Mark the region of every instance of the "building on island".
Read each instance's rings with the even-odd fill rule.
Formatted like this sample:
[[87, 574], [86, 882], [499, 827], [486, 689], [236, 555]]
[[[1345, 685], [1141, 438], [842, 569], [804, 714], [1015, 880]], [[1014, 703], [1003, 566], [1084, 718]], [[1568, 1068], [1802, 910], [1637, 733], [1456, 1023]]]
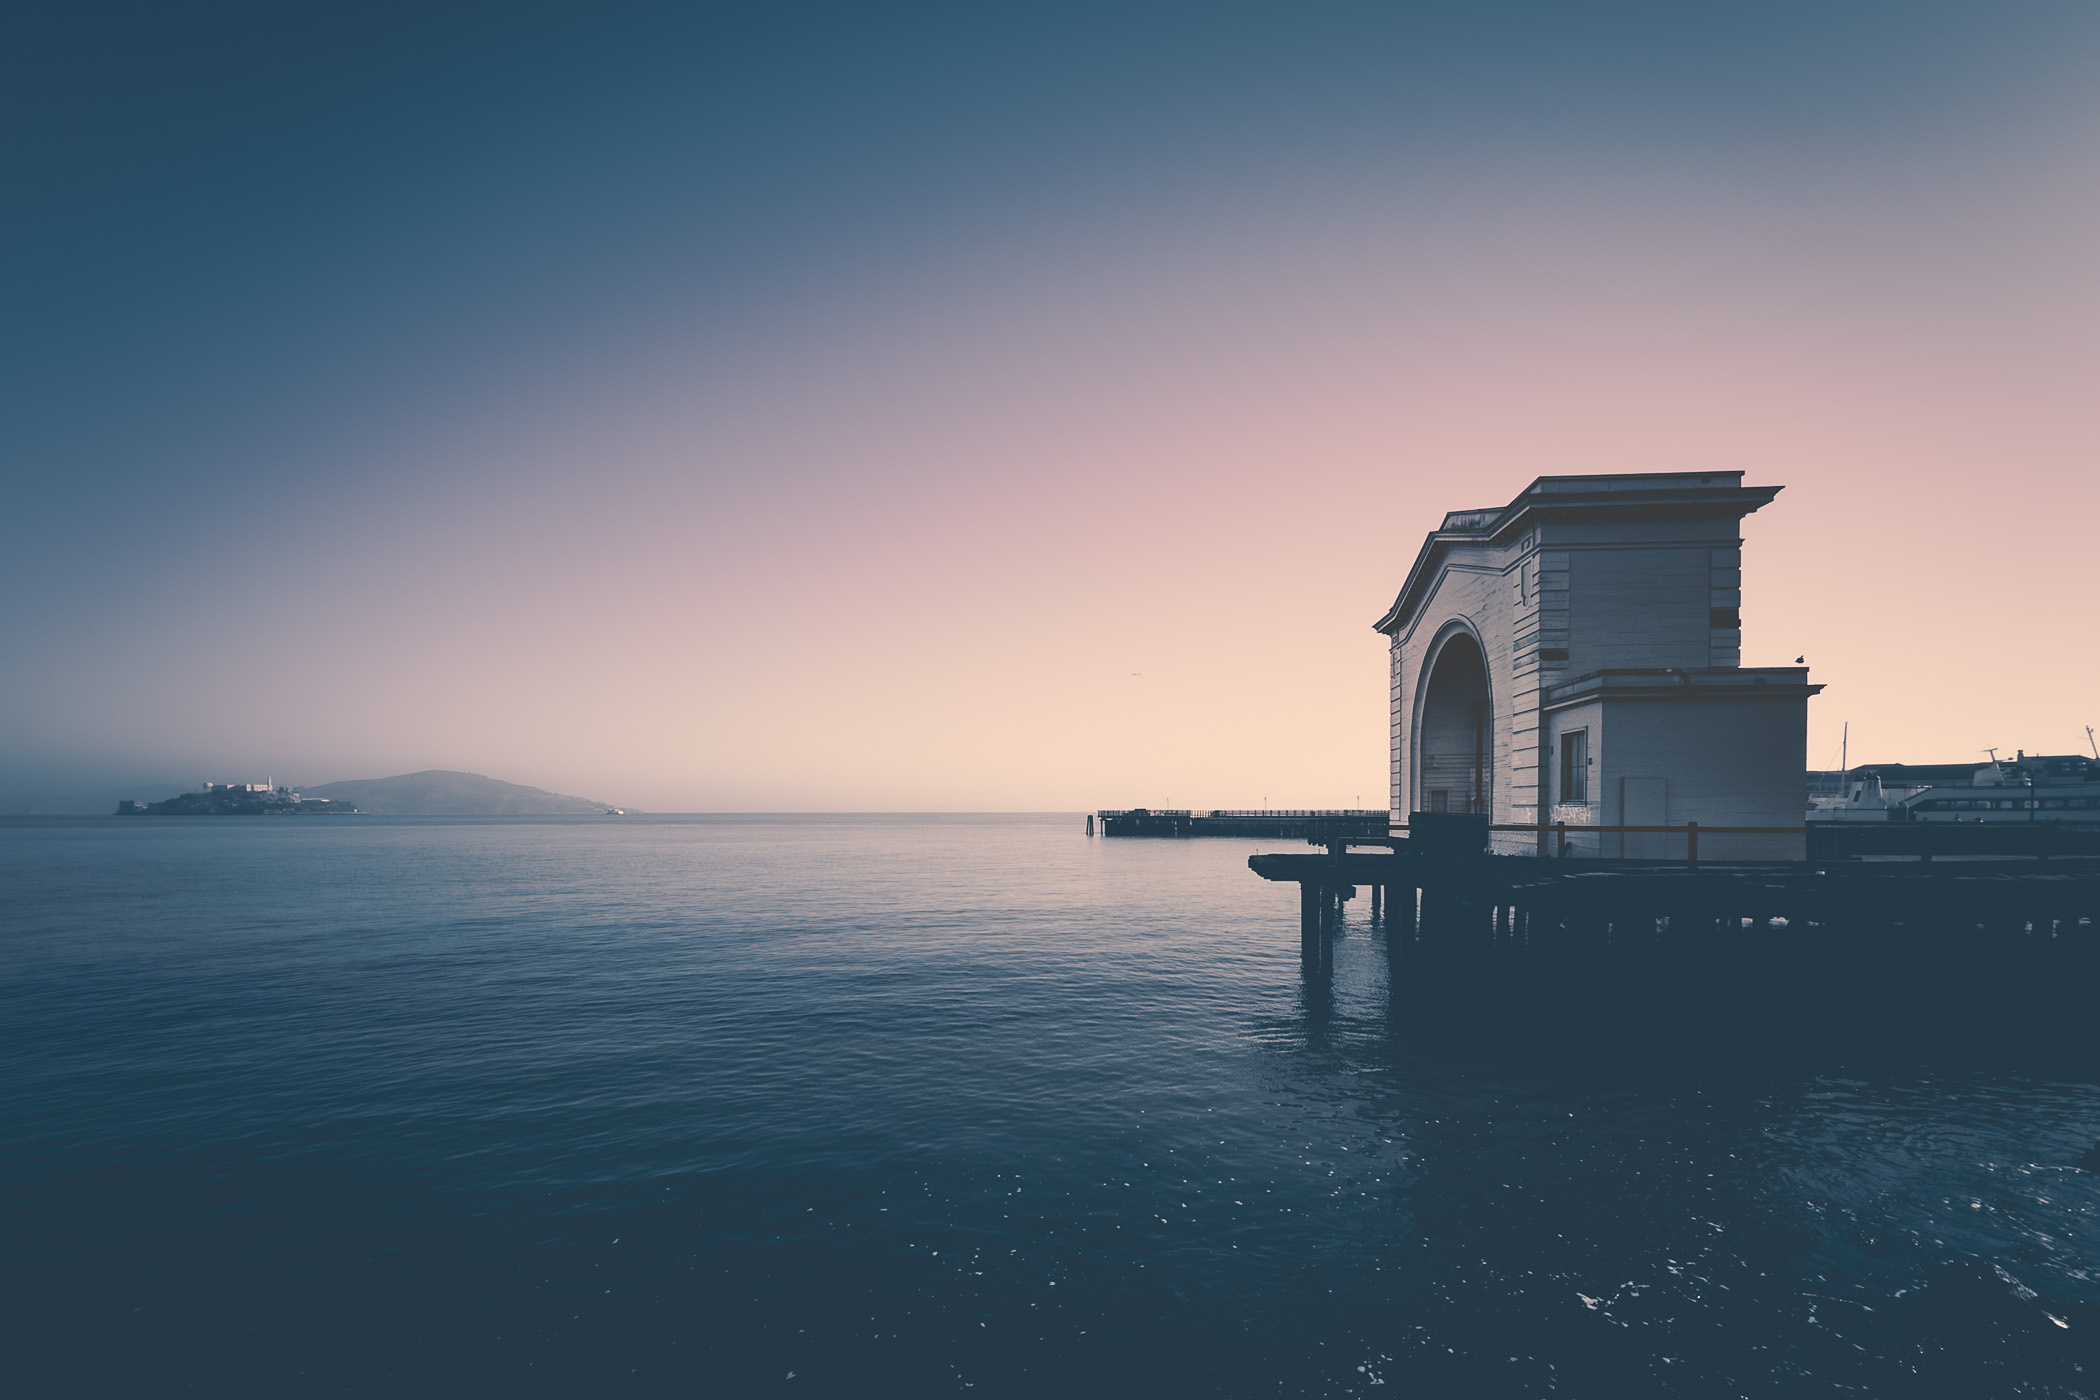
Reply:
[[260, 783], [203, 783], [200, 791], [183, 793], [159, 802], [141, 802], [130, 798], [119, 802], [116, 815], [169, 816], [217, 815], [230, 816], [359, 814], [357, 809], [347, 801], [306, 798], [288, 786], [275, 785], [273, 779]]
[[[1802, 827], [1806, 806], [1806, 701], [1822, 687], [1808, 683], [1806, 667], [1741, 667], [1741, 520], [1776, 497], [1780, 487], [1745, 487], [1740, 472], [1540, 477], [1505, 507], [1453, 512], [1428, 536], [1391, 609], [1374, 625], [1390, 638], [1390, 809], [1396, 822], [1415, 812], [1474, 812], [1500, 825]], [[1684, 857], [1683, 835], [1591, 833], [1570, 837], [1568, 853], [1633, 858]], [[1801, 835], [1713, 836], [1700, 854], [1720, 858], [1802, 858]], [[1538, 851], [1539, 841], [1522, 833], [1497, 833], [1494, 848], [1512, 854]]]

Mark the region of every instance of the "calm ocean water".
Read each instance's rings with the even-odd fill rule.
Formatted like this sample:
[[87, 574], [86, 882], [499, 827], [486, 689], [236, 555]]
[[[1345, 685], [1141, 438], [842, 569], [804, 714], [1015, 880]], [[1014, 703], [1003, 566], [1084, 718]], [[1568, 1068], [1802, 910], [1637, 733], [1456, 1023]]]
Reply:
[[2075, 1166], [2100, 1131], [2092, 1067], [1735, 1061], [1682, 1044], [1604, 1053], [1572, 1042], [1428, 1044], [1388, 1016], [1383, 933], [1352, 903], [1331, 993], [1308, 992], [1298, 972], [1295, 892], [1247, 873], [1251, 842], [1086, 840], [1078, 817], [0, 820], [0, 1368], [12, 1393], [1028, 1394], [1433, 1395], [2100, 1395], [2100, 1178]]

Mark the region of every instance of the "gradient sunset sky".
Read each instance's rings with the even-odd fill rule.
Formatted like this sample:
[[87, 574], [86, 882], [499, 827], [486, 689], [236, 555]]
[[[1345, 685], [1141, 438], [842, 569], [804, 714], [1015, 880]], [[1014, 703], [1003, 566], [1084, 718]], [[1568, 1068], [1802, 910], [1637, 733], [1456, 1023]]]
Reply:
[[1382, 612], [1443, 511], [1504, 503], [1537, 474], [1734, 469], [1787, 490], [1746, 526], [1745, 664], [1811, 663], [1810, 766], [1831, 766], [1847, 719], [1853, 760], [1962, 761], [1988, 746], [2078, 752], [2100, 712], [2093, 535], [2100, 462], [2100, 6], [1764, 3], [1735, 5], [45, 5], [10, 22], [0, 227], [0, 791], [74, 792], [148, 781], [346, 778], [455, 767], [654, 810], [1075, 809], [1104, 805], [1383, 805], [1386, 753]]

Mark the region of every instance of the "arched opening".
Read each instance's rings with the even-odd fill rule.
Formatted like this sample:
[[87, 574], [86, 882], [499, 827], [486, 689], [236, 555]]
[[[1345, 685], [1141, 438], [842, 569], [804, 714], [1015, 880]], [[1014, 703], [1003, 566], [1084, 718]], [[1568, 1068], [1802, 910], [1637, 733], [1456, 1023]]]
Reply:
[[1484, 655], [1475, 637], [1462, 631], [1450, 637], [1436, 654], [1425, 691], [1415, 738], [1420, 810], [1479, 813], [1492, 813], [1492, 751], [1490, 695]]

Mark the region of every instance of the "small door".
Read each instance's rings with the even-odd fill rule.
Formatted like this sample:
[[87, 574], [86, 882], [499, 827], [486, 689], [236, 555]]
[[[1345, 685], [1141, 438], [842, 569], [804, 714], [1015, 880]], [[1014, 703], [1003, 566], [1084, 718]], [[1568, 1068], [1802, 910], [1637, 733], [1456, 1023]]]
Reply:
[[[1660, 826], [1668, 823], [1667, 779], [1663, 777], [1627, 777], [1622, 779], [1621, 826]], [[1668, 853], [1668, 836], [1658, 833], [1626, 833], [1623, 837], [1623, 855], [1629, 859], [1664, 859]]]

